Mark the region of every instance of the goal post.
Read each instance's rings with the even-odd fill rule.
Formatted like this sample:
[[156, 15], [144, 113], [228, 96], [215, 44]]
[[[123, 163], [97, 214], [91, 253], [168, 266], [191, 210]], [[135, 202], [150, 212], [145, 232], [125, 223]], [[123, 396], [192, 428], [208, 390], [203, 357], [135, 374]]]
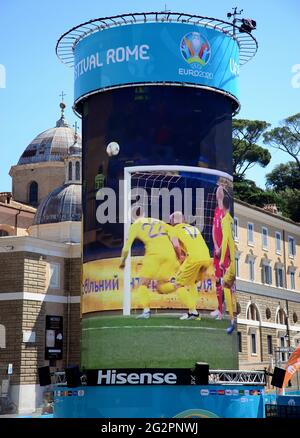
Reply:
[[[182, 191], [182, 185], [179, 180], [188, 179], [188, 174], [199, 174], [199, 179], [201, 174], [210, 177], [224, 178], [232, 183], [233, 177], [225, 172], [207, 168], [187, 166], [167, 165], [152, 165], [148, 166], [133, 166], [124, 168], [124, 215], [124, 242], [126, 241], [132, 220], [131, 203], [132, 205], [132, 189], [135, 188], [134, 181], [142, 184], [135, 187], [151, 190], [155, 189], [158, 190], [171, 187], [174, 188], [179, 187]], [[131, 250], [130, 250], [124, 267], [123, 288], [123, 315], [128, 317], [131, 313]], [[150, 195], [150, 202], [153, 199]], [[198, 219], [201, 220], [201, 215]]]

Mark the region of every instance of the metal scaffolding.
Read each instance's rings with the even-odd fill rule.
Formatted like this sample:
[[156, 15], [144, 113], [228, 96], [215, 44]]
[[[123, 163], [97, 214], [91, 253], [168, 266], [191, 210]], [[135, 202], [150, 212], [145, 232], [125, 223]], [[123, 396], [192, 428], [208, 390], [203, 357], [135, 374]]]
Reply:
[[231, 384], [248, 385], [257, 385], [266, 386], [266, 376], [264, 371], [260, 371], [226, 370], [210, 370], [209, 375], [209, 384], [218, 384], [227, 385]]

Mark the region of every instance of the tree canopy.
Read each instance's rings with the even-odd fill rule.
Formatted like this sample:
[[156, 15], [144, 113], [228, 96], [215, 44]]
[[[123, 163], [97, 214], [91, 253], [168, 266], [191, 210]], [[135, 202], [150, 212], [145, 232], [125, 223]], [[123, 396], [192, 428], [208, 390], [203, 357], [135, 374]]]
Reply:
[[273, 189], [277, 191], [285, 190], [287, 187], [291, 189], [300, 189], [300, 170], [295, 162], [289, 161], [291, 162], [283, 163], [278, 165], [269, 173], [266, 176], [267, 187], [270, 189]]
[[[267, 122], [254, 120], [238, 119], [233, 119], [233, 169], [235, 197], [250, 204], [263, 207], [267, 204], [276, 204], [279, 210], [284, 216], [288, 217], [297, 222], [300, 222], [300, 112], [285, 119], [281, 122], [280, 126], [267, 131], [270, 126]], [[287, 153], [294, 160], [288, 162], [279, 164], [270, 172], [266, 176], [266, 189], [259, 188], [255, 182], [246, 178], [246, 171], [256, 165], [266, 167], [269, 163], [271, 159], [271, 154], [268, 149], [263, 147], [258, 144], [263, 137], [264, 144], [283, 151]]]
[[273, 129], [263, 134], [264, 139], [264, 143], [274, 148], [278, 149], [287, 153], [294, 159], [300, 171], [300, 113], [298, 113], [285, 119], [281, 122], [280, 126]]
[[232, 128], [233, 142], [233, 173], [236, 180], [242, 180], [247, 170], [248, 170], [257, 164], [265, 168], [269, 164], [271, 157], [269, 150], [257, 144], [263, 134], [268, 128], [270, 125], [264, 121], [240, 119], [234, 119]]

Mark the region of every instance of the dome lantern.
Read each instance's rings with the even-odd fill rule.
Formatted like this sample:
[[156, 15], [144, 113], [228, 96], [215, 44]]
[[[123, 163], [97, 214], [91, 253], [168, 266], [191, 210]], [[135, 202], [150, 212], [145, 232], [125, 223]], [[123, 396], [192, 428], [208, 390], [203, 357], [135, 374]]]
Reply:
[[78, 138], [77, 129], [78, 129], [77, 122], [75, 122], [74, 144], [69, 148], [69, 153], [65, 160], [65, 184], [81, 184], [82, 177], [81, 160], [81, 148], [77, 142]]

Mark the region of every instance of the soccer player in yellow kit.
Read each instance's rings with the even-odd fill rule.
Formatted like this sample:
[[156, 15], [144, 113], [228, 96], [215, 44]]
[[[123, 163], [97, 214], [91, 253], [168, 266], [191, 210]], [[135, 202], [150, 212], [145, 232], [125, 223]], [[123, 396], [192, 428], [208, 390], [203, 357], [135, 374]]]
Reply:
[[183, 315], [180, 319], [190, 320], [195, 319], [199, 319], [199, 314], [196, 308], [198, 297], [195, 284], [201, 279], [203, 274], [210, 265], [211, 261], [209, 250], [207, 245], [199, 229], [185, 222], [182, 212], [176, 211], [170, 217], [170, 222], [172, 226], [167, 227], [168, 233], [173, 244], [178, 258], [181, 259], [183, 250], [185, 256], [184, 261], [180, 266], [175, 278], [175, 286], [180, 299], [188, 309], [187, 313]]
[[223, 276], [224, 295], [225, 299], [226, 307], [229, 313], [231, 321], [230, 325], [227, 329], [227, 333], [230, 334], [235, 330], [235, 324], [233, 310], [232, 294], [231, 289], [235, 281], [235, 251], [233, 233], [234, 221], [229, 211], [230, 206], [229, 197], [225, 196], [223, 200], [223, 207], [225, 211], [225, 214], [222, 220], [222, 241], [220, 261], [220, 268], [224, 270], [224, 262], [226, 255], [227, 249], [229, 248], [230, 263]]
[[140, 273], [140, 284], [137, 291], [142, 305], [144, 309], [142, 314], [138, 317], [148, 319], [151, 315], [150, 306], [151, 294], [149, 286], [152, 280], [158, 280], [158, 289], [162, 288], [166, 294], [169, 288], [171, 292], [174, 287], [169, 281], [176, 271], [179, 265], [174, 248], [170, 240], [166, 231], [167, 224], [160, 220], [152, 218], [146, 218], [142, 211], [140, 215], [130, 227], [127, 240], [122, 250], [120, 267], [123, 268], [127, 257], [134, 240], [139, 240], [144, 244], [145, 252]]

